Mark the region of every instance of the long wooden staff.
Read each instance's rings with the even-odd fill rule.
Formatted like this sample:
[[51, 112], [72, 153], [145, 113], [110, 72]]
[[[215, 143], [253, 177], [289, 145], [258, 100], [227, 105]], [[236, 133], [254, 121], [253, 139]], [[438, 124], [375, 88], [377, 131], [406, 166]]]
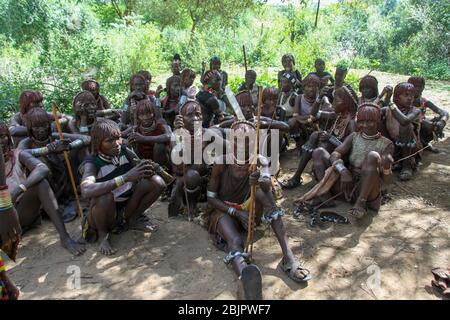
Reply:
[[[78, 212], [80, 217], [83, 217], [83, 213], [78, 196], [77, 189], [75, 181], [72, 170], [71, 161], [70, 163], [69, 155], [68, 151], [64, 151], [63, 153], [66, 164], [70, 179], [73, 192], [76, 201]], [[52, 104], [52, 110], [54, 118], [55, 124], [58, 134], [60, 140], [64, 139], [63, 138], [63, 135], [59, 121], [58, 117], [57, 112], [59, 109], [56, 103], [54, 101]]]
[[[256, 195], [256, 185], [252, 185], [250, 192], [250, 204], [248, 218], [248, 227], [247, 242], [245, 252], [249, 254], [249, 261], [251, 262], [252, 258], [253, 248], [254, 222], [255, 222]], [[256, 141], [254, 151], [254, 156], [253, 161], [255, 162], [251, 164], [250, 169], [250, 173], [255, 172], [257, 168], [258, 152], [259, 143], [260, 137], [259, 138], [261, 118], [262, 100], [262, 87], [259, 88], [258, 107], [257, 120], [256, 137]]]
[[245, 72], [247, 72], [247, 61], [246, 52], [245, 45], [243, 45], [243, 52], [244, 60]]

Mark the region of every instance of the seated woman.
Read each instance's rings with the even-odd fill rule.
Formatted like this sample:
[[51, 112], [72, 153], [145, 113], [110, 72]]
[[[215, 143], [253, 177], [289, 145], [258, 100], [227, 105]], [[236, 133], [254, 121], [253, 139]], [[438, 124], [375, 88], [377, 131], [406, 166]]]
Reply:
[[[208, 204], [210, 208], [209, 213], [209, 231], [215, 245], [220, 249], [230, 253], [223, 259], [227, 265], [231, 264], [235, 272], [240, 279], [243, 286], [246, 300], [262, 300], [262, 280], [260, 271], [256, 265], [249, 264], [245, 261], [248, 256], [244, 251], [244, 239], [241, 232], [248, 228], [248, 213], [250, 186], [256, 184], [256, 224], [263, 222], [271, 225], [283, 252], [283, 258], [281, 262], [282, 268], [291, 279], [297, 282], [304, 282], [310, 279], [309, 271], [299, 264], [289, 246], [281, 217], [284, 215], [284, 211], [277, 206], [271, 190], [271, 179], [268, 168], [269, 164], [267, 159], [261, 156], [258, 157], [260, 170], [250, 174], [251, 159], [249, 155], [250, 150], [249, 138], [245, 144], [237, 137], [250, 137], [256, 133], [254, 124], [246, 121], [238, 121], [233, 124], [230, 139], [234, 140], [234, 150], [224, 156], [223, 160], [214, 163], [207, 190]], [[241, 151], [245, 157], [240, 156]], [[242, 158], [242, 161], [235, 158]]]
[[173, 76], [168, 78], [166, 84], [167, 91], [167, 95], [161, 101], [161, 112], [164, 119], [172, 129], [175, 117], [179, 112], [180, 104], [187, 99], [182, 99], [183, 93], [181, 85], [181, 76]]
[[421, 149], [420, 133], [420, 119], [421, 111], [413, 105], [415, 90], [413, 85], [406, 82], [397, 84], [395, 88], [393, 98], [394, 104], [382, 109], [384, 120], [382, 124], [384, 135], [394, 142], [395, 147], [394, 160], [403, 159], [395, 169], [400, 169], [399, 179], [403, 181], [410, 180], [413, 175], [413, 171], [417, 169], [417, 163], [420, 159], [420, 154], [412, 156], [417, 151]]
[[137, 125], [128, 137], [128, 142], [130, 146], [134, 146], [136, 147], [135, 151], [140, 158], [151, 160], [168, 168], [170, 167], [170, 158], [169, 158], [171, 134], [172, 132], [169, 126], [161, 119], [156, 119], [156, 113], [154, 105], [153, 106], [149, 100], [142, 100], [137, 103], [136, 110], [136, 115]]
[[392, 87], [386, 86], [380, 94], [378, 94], [378, 81], [375, 77], [370, 75], [367, 75], [360, 79], [359, 86], [359, 90], [361, 94], [361, 98], [359, 100], [359, 105], [367, 102], [371, 102], [380, 106], [380, 107], [384, 107], [389, 105], [390, 99], [392, 95]]
[[[2, 169], [1, 174], [6, 176], [6, 183], [11, 194], [11, 202], [14, 206], [18, 214], [21, 227], [24, 230], [28, 230], [40, 221], [41, 213], [41, 207], [46, 212], [58, 232], [62, 246], [75, 255], [81, 255], [85, 250], [84, 246], [77, 243], [70, 237], [66, 230], [61, 216], [58, 209], [58, 203], [54, 193], [47, 179], [50, 171], [46, 165], [40, 161], [27, 151], [22, 151], [18, 149], [12, 149], [12, 141], [7, 126], [2, 122], [0, 122], [0, 140], [2, 147], [2, 151], [5, 165]], [[62, 142], [53, 142], [45, 148], [48, 153], [58, 152], [62, 148], [66, 148]], [[37, 152], [39, 150], [33, 149], [31, 153]]]
[[69, 123], [68, 128], [68, 132], [72, 134], [89, 134], [91, 128], [96, 120], [97, 107], [97, 103], [94, 96], [91, 92], [87, 91], [82, 91], [75, 96], [72, 103], [73, 109], [75, 116]]
[[[156, 91], [150, 89], [150, 87], [152, 80], [152, 76], [150, 72], [146, 70], [141, 70], [136, 73], [144, 77], [146, 86], [145, 92], [147, 93], [147, 96], [151, 97], [155, 97], [156, 93]], [[162, 88], [162, 86], [157, 87], [160, 88]]]
[[85, 135], [63, 133], [63, 139], [60, 144], [65, 148], [48, 152], [52, 142], [57, 142], [59, 138], [58, 133], [52, 133], [50, 120], [46, 113], [43, 109], [37, 108], [28, 112], [25, 120], [28, 133], [28, 137], [21, 141], [18, 147], [19, 150], [26, 150], [45, 164], [50, 171], [47, 177], [49, 183], [59, 204], [59, 208], [63, 213], [64, 222], [69, 222], [75, 219], [77, 214], [75, 210], [65, 210], [70, 204], [71, 197], [72, 193], [66, 167], [62, 153], [64, 151], [70, 151], [75, 157], [79, 158], [86, 155], [86, 148], [90, 143], [90, 137]]
[[109, 236], [115, 227], [146, 232], [154, 230], [154, 226], [149, 224], [147, 220], [139, 218], [158, 198], [164, 190], [166, 186], [162, 178], [153, 172], [153, 168], [148, 160], [136, 161], [137, 157], [132, 151], [121, 144], [121, 133], [117, 124], [111, 120], [99, 119], [92, 128], [91, 133], [92, 155], [87, 157], [81, 167], [82, 174], [81, 191], [83, 198], [90, 199], [90, 207], [89, 212], [83, 224], [83, 234], [86, 240], [94, 242], [100, 240], [99, 250], [102, 254], [110, 255], [116, 252], [111, 245]]
[[[425, 79], [422, 77], [410, 77], [407, 82], [414, 85], [415, 90], [414, 101], [413, 105], [421, 111], [421, 115], [420, 138], [423, 146], [430, 146], [424, 150], [429, 150], [433, 152], [439, 152], [429, 144], [434, 138], [434, 136], [441, 138], [444, 136], [443, 131], [448, 121], [449, 117], [449, 113], [435, 105], [434, 103], [422, 96], [425, 86]], [[431, 119], [426, 119], [426, 112], [429, 108], [436, 116]]]
[[310, 201], [314, 204], [321, 202], [322, 195], [328, 197], [330, 192], [336, 194], [342, 192], [346, 201], [354, 204], [349, 213], [358, 220], [367, 213], [367, 208], [378, 211], [381, 204], [381, 189], [383, 180], [389, 177], [392, 172], [391, 168], [393, 161], [394, 146], [390, 140], [381, 135], [379, 129], [381, 117], [381, 110], [376, 104], [366, 103], [360, 106], [357, 115], [357, 124], [360, 131], [354, 132], [347, 136], [343, 142], [331, 154], [325, 149], [320, 147], [314, 150], [312, 157], [314, 162], [314, 173], [319, 183], [308, 192], [296, 200], [295, 204], [301, 206]]
[[[157, 118], [161, 118], [161, 113], [159, 109], [161, 107], [159, 99], [159, 95], [163, 88], [160, 86], [155, 93], [155, 97], [147, 95], [148, 87], [146, 79], [140, 74], [134, 74], [130, 79], [129, 83], [130, 85], [130, 93], [125, 101], [123, 106], [120, 124], [120, 128], [124, 131], [135, 123], [134, 117], [135, 109], [137, 102], [141, 100], [148, 99], [157, 106]], [[128, 134], [129, 130], [125, 132]]]
[[100, 86], [98, 82], [92, 79], [89, 79], [82, 82], [81, 87], [82, 90], [91, 92], [96, 100], [97, 108], [97, 110], [106, 110], [110, 108], [110, 105], [106, 97], [100, 94]]
[[[301, 155], [297, 170], [292, 178], [291, 178], [281, 186], [286, 189], [291, 189], [301, 185], [302, 181], [301, 175], [312, 157], [313, 151], [320, 146], [330, 153], [344, 141], [347, 136], [356, 130], [356, 125], [355, 118], [358, 105], [356, 92], [344, 86], [336, 90], [334, 102], [334, 111], [329, 112], [318, 110], [319, 104], [314, 104], [311, 114], [315, 119], [324, 120], [333, 124], [329, 129], [327, 128], [323, 131], [314, 131], [311, 135], [306, 143], [301, 147]], [[305, 85], [305, 92], [307, 90]]]
[[[9, 129], [12, 137], [14, 141], [14, 145], [17, 146], [22, 139], [26, 137], [28, 133], [27, 129], [25, 125], [25, 120], [26, 115], [31, 109], [36, 108], [44, 108], [43, 103], [43, 96], [40, 92], [36, 91], [31, 91], [27, 90], [22, 92], [19, 98], [19, 112], [14, 115], [11, 119]], [[63, 115], [59, 115], [59, 121], [64, 129], [72, 118], [69, 116]], [[53, 120], [53, 113], [48, 113], [49, 118]]]

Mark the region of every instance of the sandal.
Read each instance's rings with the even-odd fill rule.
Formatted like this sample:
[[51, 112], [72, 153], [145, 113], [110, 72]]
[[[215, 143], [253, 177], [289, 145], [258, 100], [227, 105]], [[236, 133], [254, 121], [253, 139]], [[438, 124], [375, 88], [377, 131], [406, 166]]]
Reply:
[[361, 219], [362, 218], [367, 214], [367, 210], [362, 208], [355, 207], [351, 207], [353, 208], [349, 209], [348, 214], [352, 216], [357, 219]]
[[[285, 264], [281, 263], [282, 268], [289, 278], [298, 283], [304, 283], [312, 279], [312, 276], [310, 275], [310, 271], [302, 266], [299, 261], [295, 260], [295, 261]], [[297, 270], [302, 271], [305, 277], [301, 278], [296, 277], [296, 272]]]
[[283, 189], [293, 189], [301, 185], [303, 182], [302, 178], [298, 179], [295, 179], [291, 178], [290, 180], [284, 181], [280, 183]]
[[432, 286], [439, 290], [442, 294], [447, 295], [445, 296], [450, 295], [450, 269], [439, 268], [435, 268], [431, 270], [431, 271], [435, 279], [431, 281]]
[[242, 270], [240, 279], [242, 283], [244, 291], [245, 299], [248, 300], [262, 300], [262, 277], [261, 273], [259, 269], [256, 265], [248, 265]]

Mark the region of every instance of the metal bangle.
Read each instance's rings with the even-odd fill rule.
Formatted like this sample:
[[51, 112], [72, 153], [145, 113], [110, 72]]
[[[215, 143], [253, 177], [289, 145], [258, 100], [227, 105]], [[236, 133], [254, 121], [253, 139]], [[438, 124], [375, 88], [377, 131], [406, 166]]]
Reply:
[[235, 216], [236, 212], [236, 208], [232, 207], [229, 207], [227, 211], [227, 213], [231, 216]]
[[70, 149], [74, 149], [80, 147], [81, 147], [85, 144], [84, 143], [81, 139], [78, 139], [74, 141], [69, 144], [70, 148]]
[[114, 180], [117, 188], [118, 187], [119, 187], [125, 184], [125, 180], [123, 176], [121, 176], [114, 178]]
[[337, 163], [339, 164], [336, 164], [335, 168], [338, 173], [340, 173], [345, 170], [346, 170], [346, 167], [341, 163]]
[[19, 187], [19, 188], [23, 190], [23, 192], [26, 192], [28, 190], [24, 184], [20, 184]]
[[215, 192], [214, 192], [207, 190], [207, 197], [210, 198], [217, 198], [218, 196], [219, 195]]

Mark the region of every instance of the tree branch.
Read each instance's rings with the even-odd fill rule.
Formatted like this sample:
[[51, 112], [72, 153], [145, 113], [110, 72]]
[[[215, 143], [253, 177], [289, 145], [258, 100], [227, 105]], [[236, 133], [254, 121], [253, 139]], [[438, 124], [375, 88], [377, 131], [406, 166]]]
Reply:
[[120, 19], [124, 18], [123, 17], [123, 15], [121, 11], [119, 6], [115, 0], [111, 0], [111, 3], [113, 7]]

